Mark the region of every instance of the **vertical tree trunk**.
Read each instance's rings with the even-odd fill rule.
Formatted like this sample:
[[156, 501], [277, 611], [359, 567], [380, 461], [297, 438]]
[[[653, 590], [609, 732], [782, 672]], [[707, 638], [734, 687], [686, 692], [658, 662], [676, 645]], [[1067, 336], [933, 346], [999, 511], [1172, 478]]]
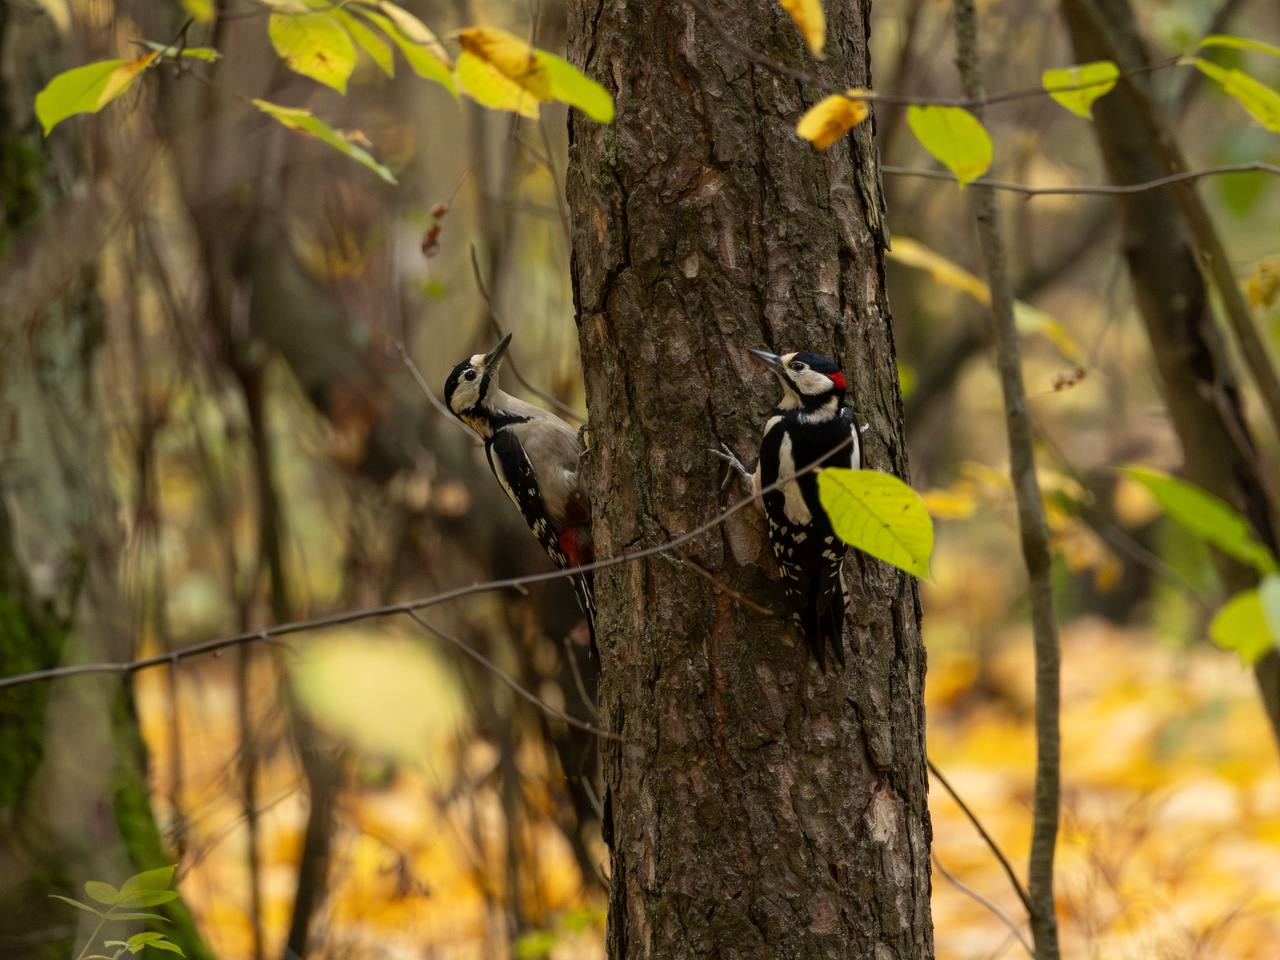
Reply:
[[[745, 348], [809, 349], [834, 355], [843, 365], [865, 435], [867, 465], [906, 475], [900, 399], [882, 270], [885, 235], [877, 161], [869, 123], [822, 155], [794, 137], [794, 123], [819, 92], [806, 91], [732, 52], [714, 22], [677, 0], [570, 0], [569, 56], [614, 93], [619, 119], [609, 127], [572, 117], [568, 192], [573, 215], [574, 279], [593, 445], [588, 460], [598, 555], [661, 542], [712, 517], [721, 509], [719, 464], [707, 451], [720, 440], [752, 452], [777, 391], [773, 378], [751, 363]], [[676, 554], [598, 573], [602, 659], [601, 714], [622, 741], [605, 744], [606, 836], [613, 852], [608, 943], [610, 957], [932, 957], [928, 820], [922, 699], [924, 663], [916, 586], [910, 578], [860, 555], [850, 562], [849, 667], [823, 676], [785, 626], [785, 605], [758, 517], [748, 510]], [[827, 60], [816, 69], [828, 90], [868, 85], [868, 3], [829, 2]], [[736, 41], [784, 62], [808, 57], [793, 27], [771, 2], [725, 8], [723, 27]], [[773, 618], [753, 612], [682, 564], [685, 556], [711, 571], [726, 586], [778, 612]]]
[[[1272, 525], [1278, 509], [1270, 501], [1242, 402], [1238, 375], [1216, 323], [1192, 242], [1170, 187], [1116, 198], [1122, 214], [1125, 254], [1135, 302], [1146, 326], [1166, 406], [1183, 450], [1187, 478], [1231, 504], [1250, 520], [1260, 539], [1276, 551], [1280, 532]], [[1134, 87], [1148, 84], [1147, 77], [1130, 77], [1094, 105], [1094, 129], [1110, 179], [1119, 185], [1154, 179], [1168, 172], [1161, 163], [1159, 145], [1142, 124], [1134, 121], [1140, 109]], [[1109, 58], [1118, 47], [1121, 71], [1132, 71], [1148, 63], [1128, 0], [1104, 0], [1096, 4], [1075, 0], [1063, 0], [1062, 11], [1079, 62]], [[1275, 734], [1280, 739], [1280, 654], [1273, 651], [1259, 660], [1254, 668], [1262, 703]], [[1229, 592], [1254, 585], [1257, 573], [1224, 555], [1218, 555], [1218, 569]]]

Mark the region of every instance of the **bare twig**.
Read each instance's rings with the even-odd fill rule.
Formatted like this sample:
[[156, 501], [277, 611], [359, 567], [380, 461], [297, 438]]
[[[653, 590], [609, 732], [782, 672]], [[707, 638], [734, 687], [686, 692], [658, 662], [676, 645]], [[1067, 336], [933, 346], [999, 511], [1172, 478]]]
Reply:
[[[0, 690], [30, 683], [94, 674], [127, 674], [255, 642], [374, 619], [407, 614], [477, 594], [515, 588], [609, 568], [662, 554], [693, 540], [718, 527], [747, 506], [796, 479], [820, 468], [816, 461], [734, 503], [708, 521], [663, 543], [573, 567], [488, 581], [451, 589], [425, 598], [289, 622], [195, 643], [157, 655], [125, 661], [72, 664], [0, 678]], [[851, 437], [828, 452], [833, 454], [853, 443]]]
[[[1029, 414], [1013, 308], [1014, 303], [995, 192], [990, 187], [972, 189], [972, 206], [987, 276], [1010, 455], [1010, 475], [1017, 504], [1023, 557], [1027, 569], [1035, 664], [1035, 723], [1037, 748], [1028, 898], [1036, 958], [1040, 960], [1058, 960], [1060, 954], [1053, 890], [1053, 868], [1060, 812], [1060, 647], [1053, 605], [1052, 560], [1048, 531], [1036, 470], [1032, 423]], [[983, 100], [983, 84], [977, 44], [977, 19], [974, 0], [956, 0], [954, 11], [958, 65], [966, 93], [975, 100]]]
[[[1030, 197], [1056, 195], [1120, 195], [1140, 193], [1183, 182], [1217, 175], [1258, 172], [1280, 175], [1280, 165], [1259, 161], [1223, 165], [1182, 171], [1151, 180], [1132, 184], [1093, 184], [1035, 187], [1012, 182], [982, 178], [972, 181], [972, 185], [1022, 194]], [[882, 164], [881, 171], [889, 175], [955, 181], [954, 175], [947, 172]]]
[[1031, 903], [1028, 894], [1006, 856], [970, 808], [930, 758], [926, 762], [929, 770], [969, 820], [1003, 868], [1019, 898], [1030, 915]]
[[997, 905], [987, 897], [965, 884], [956, 877], [945, 867], [934, 852], [933, 857], [933, 864], [943, 876], [960, 890], [985, 907], [1001, 920], [1033, 960], [1036, 960], [1036, 954], [1031, 945], [1010, 917]]
[[601, 729], [572, 716], [547, 703], [518, 682], [499, 666], [479, 651], [459, 638], [429, 622], [415, 611], [411, 609], [403, 613], [428, 631], [452, 644], [458, 649], [479, 663], [500, 679], [517, 694], [539, 708], [569, 725], [607, 739], [622, 740], [618, 735]]

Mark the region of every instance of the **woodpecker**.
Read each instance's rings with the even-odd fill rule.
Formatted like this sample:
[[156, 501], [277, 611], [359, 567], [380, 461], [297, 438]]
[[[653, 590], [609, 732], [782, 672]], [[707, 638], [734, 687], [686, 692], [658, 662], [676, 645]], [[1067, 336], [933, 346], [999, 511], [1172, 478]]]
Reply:
[[[782, 386], [782, 397], [765, 424], [755, 475], [749, 474], [729, 447], [713, 452], [736, 468], [751, 494], [814, 464], [858, 469], [861, 465], [860, 430], [855, 426], [853, 413], [843, 402], [848, 384], [832, 359], [811, 352], [794, 352], [781, 355], [753, 349], [749, 352], [773, 371]], [[763, 510], [768, 520], [771, 545], [791, 604], [793, 623], [803, 636], [822, 671], [826, 672], [826, 649], [829, 643], [840, 666], [845, 664], [842, 633], [845, 599], [841, 568], [847, 547], [835, 535], [829, 519], [819, 500], [816, 469], [763, 495]]]
[[[451, 412], [483, 440], [488, 463], [499, 484], [518, 509], [539, 543], [561, 570], [590, 563], [594, 558], [590, 529], [590, 505], [577, 473], [582, 450], [578, 433], [556, 415], [503, 392], [497, 383], [502, 359], [512, 338], [509, 333], [490, 353], [474, 355], [458, 364], [447, 377], [444, 389], [445, 402]], [[591, 573], [573, 575], [575, 593], [589, 626], [592, 655], [596, 653], [594, 621], [595, 607]]]

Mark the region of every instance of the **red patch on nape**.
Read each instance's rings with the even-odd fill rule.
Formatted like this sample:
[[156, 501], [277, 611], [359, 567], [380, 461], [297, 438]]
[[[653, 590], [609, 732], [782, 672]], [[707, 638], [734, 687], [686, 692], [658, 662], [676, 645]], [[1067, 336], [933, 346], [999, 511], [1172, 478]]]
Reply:
[[830, 380], [841, 390], [846, 390], [847, 387], [844, 375], [838, 371], [828, 375]]

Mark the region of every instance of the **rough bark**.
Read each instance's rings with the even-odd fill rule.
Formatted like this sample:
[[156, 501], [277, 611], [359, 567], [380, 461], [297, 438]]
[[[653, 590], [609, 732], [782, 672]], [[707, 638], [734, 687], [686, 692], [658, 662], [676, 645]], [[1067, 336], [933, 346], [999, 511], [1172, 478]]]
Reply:
[[[1170, 188], [1117, 197], [1122, 216], [1124, 251], [1136, 303], [1147, 329], [1165, 403], [1183, 450], [1187, 479], [1229, 502], [1247, 517], [1263, 541], [1277, 549], [1276, 504], [1271, 503], [1240, 396], [1239, 378], [1214, 321], [1211, 302], [1176, 199]], [[1095, 131], [1110, 180], [1118, 184], [1139, 182], [1165, 175], [1160, 146], [1145, 125], [1133, 122], [1140, 109], [1134, 85], [1148, 85], [1146, 77], [1131, 77], [1094, 105]], [[1078, 62], [1107, 58], [1119, 48], [1122, 71], [1130, 71], [1148, 62], [1127, 0], [1100, 0], [1095, 4], [1063, 0], [1062, 8]], [[1280, 738], [1280, 655], [1272, 652], [1257, 663], [1255, 673], [1263, 703], [1274, 731]], [[1256, 573], [1220, 554], [1217, 565], [1229, 592], [1242, 589], [1256, 582]]]
[[[815, 95], [734, 54], [706, 16], [675, 0], [571, 0], [568, 27], [570, 56], [614, 94], [619, 116], [611, 127], [571, 118], [568, 192], [573, 218], [574, 280], [593, 445], [587, 463], [599, 556], [664, 541], [719, 512], [720, 469], [707, 450], [721, 440], [751, 452], [777, 389], [771, 377], [750, 362], [746, 347], [818, 350], [838, 357], [850, 382], [850, 401], [869, 428], [865, 441], [867, 465], [906, 475], [905, 444], [882, 262], [885, 234], [878, 170], [870, 123], [823, 155], [796, 139], [791, 128]], [[613, 865], [607, 941], [610, 957], [931, 957], [929, 842], [922, 697], [924, 662], [916, 585], [909, 577], [860, 555], [849, 563], [852, 610], [845, 629], [850, 663], [843, 673], [820, 674], [779, 618], [752, 613], [669, 555], [597, 573], [602, 657], [601, 716], [624, 741], [605, 744], [606, 824]], [[779, 612], [786, 608], [759, 521], [750, 511], [697, 542], [688, 554], [732, 588]], [[868, 3], [828, 3], [827, 60], [817, 69], [829, 89], [868, 85]], [[772, 4], [724, 11], [723, 26], [736, 40], [782, 61], [807, 57], [791, 24]]]

